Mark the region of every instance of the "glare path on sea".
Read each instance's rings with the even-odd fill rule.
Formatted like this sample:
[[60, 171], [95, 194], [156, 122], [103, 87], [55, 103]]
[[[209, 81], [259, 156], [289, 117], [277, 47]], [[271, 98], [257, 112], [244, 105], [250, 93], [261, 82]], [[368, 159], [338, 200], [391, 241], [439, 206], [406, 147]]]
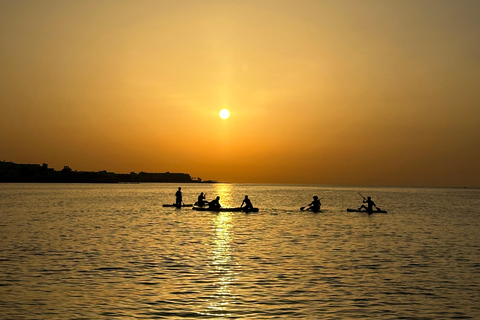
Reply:
[[[209, 184], [181, 185], [185, 201], [193, 203], [200, 192], [206, 192], [208, 201], [220, 195], [220, 202], [227, 207], [239, 206], [246, 194], [260, 211], [254, 214], [197, 212], [190, 209], [163, 208], [161, 204], [173, 202], [178, 185], [166, 184], [110, 185], [0, 184], [0, 313], [4, 319], [255, 319], [410, 319], [480, 319], [480, 279], [480, 215], [480, 189], [369, 188], [310, 186]], [[370, 215], [346, 212], [345, 208], [359, 206], [358, 192], [372, 196], [378, 205], [390, 213]], [[300, 211], [300, 207], [311, 201], [313, 194], [322, 197], [322, 214]]]

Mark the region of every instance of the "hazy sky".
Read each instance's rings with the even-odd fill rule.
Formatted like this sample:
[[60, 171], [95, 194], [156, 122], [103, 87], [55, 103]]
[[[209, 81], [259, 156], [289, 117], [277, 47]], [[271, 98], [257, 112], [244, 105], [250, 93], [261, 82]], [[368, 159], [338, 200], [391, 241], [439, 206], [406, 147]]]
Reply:
[[[176, 1], [76, 1], [0, 0], [0, 159], [20, 163], [46, 163], [59, 170], [66, 164], [75, 170], [129, 172], [185, 172], [201, 178], [232, 182], [306, 183], [353, 185], [436, 186], [480, 186], [480, 1], [404, 0], [264, 1], [260, 0]], [[231, 117], [223, 121], [218, 114], [222, 108], [230, 109]]]

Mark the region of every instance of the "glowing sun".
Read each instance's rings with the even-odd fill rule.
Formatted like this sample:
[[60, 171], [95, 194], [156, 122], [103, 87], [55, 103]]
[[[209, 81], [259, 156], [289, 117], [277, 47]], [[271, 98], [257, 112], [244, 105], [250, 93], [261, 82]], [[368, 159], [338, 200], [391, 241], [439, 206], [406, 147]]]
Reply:
[[223, 119], [225, 119], [229, 118], [230, 114], [230, 112], [226, 109], [222, 109], [219, 114], [221, 115], [219, 116]]

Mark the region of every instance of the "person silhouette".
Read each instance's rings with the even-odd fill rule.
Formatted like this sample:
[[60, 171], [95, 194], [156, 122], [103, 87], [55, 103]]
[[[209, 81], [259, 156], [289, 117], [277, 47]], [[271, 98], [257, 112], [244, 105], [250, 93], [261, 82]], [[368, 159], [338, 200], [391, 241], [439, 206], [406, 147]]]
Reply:
[[219, 202], [220, 198], [218, 195], [215, 199], [209, 202], [208, 201], [209, 209], [220, 209], [221, 207], [220, 203]]
[[201, 192], [201, 193], [198, 197], [197, 204], [199, 207], [203, 207], [204, 206], [206, 202], [205, 200], [206, 198], [203, 192]]
[[176, 200], [176, 205], [177, 207], [181, 207], [182, 205], [182, 195], [181, 188], [180, 186], [175, 194]]
[[316, 212], [320, 211], [321, 203], [319, 198], [317, 197], [319, 196], [315, 196], [314, 195], [313, 200], [308, 206], [307, 210], [313, 211]]
[[[366, 199], [364, 196], [362, 206], [357, 209], [360, 210], [365, 209], [368, 213], [372, 213], [373, 211], [373, 207], [376, 207], [376, 205], [373, 200], [372, 201], [370, 196], [369, 195]], [[367, 206], [363, 205], [366, 203], [367, 203]]]
[[[240, 207], [242, 208], [242, 207], [246, 210], [252, 210], [254, 208], [249, 198], [248, 199], [248, 195], [245, 195], [245, 197]], [[245, 204], [245, 207], [242, 206]]]

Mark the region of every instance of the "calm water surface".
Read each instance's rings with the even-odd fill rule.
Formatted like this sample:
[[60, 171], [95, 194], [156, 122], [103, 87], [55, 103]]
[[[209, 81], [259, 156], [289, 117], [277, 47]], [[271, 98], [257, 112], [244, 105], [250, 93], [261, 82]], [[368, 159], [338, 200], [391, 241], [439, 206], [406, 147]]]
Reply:
[[[480, 319], [480, 189], [368, 188], [308, 186], [217, 184], [192, 185], [152, 184], [83, 185], [72, 184], [0, 184], [0, 319], [363, 319]], [[174, 202], [174, 194], [178, 186], [182, 186], [185, 202], [193, 203], [200, 192], [206, 192], [208, 200], [220, 194], [223, 206], [238, 206], [246, 193], [261, 211], [255, 214], [198, 212], [188, 209], [163, 208], [161, 204]], [[389, 214], [346, 213], [346, 207], [359, 207], [362, 199], [356, 192], [372, 196], [379, 207], [389, 210]], [[322, 198], [324, 213], [301, 212], [298, 208], [309, 203], [314, 194]]]

